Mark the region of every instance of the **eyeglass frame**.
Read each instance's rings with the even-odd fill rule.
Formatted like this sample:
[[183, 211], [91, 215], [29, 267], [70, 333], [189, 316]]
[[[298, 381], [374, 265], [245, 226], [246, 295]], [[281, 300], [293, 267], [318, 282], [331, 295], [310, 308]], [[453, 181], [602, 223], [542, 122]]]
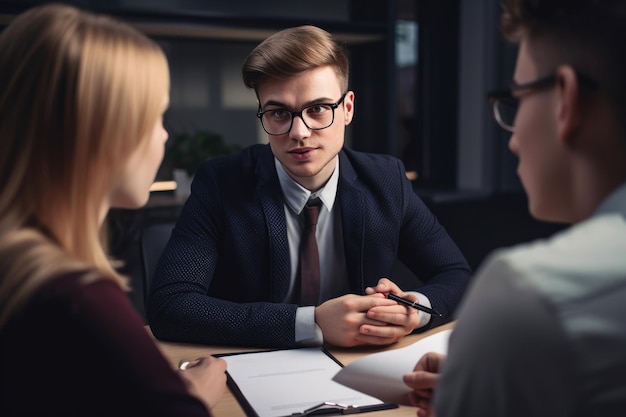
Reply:
[[[334, 122], [335, 111], [344, 101], [348, 91], [346, 91], [336, 103], [314, 103], [303, 107], [298, 111], [291, 111], [285, 108], [273, 109], [262, 111], [262, 108], [260, 104], [256, 115], [259, 119], [264, 130], [268, 135], [277, 136], [286, 134], [291, 131], [295, 117], [300, 117], [306, 127], [311, 130], [322, 130], [330, 127]], [[268, 112], [274, 111], [281, 110], [290, 114], [291, 118], [289, 127], [284, 133], [269, 133], [263, 123], [263, 115]], [[304, 111], [315, 106], [329, 106], [332, 111], [332, 120], [327, 126], [319, 128], [313, 128], [308, 125], [302, 115]]]
[[[513, 95], [514, 92], [529, 89], [540, 90], [554, 85], [558, 78], [554, 73], [526, 83], [519, 83], [512, 81], [509, 89], [490, 92], [486, 95], [490, 106], [492, 116], [499, 126], [506, 131], [514, 133], [514, 125], [510, 125], [503, 121], [497, 105], [505, 100], [515, 103], [516, 108], [515, 113], [518, 111], [520, 100]], [[592, 78], [576, 70], [576, 74], [581, 84], [593, 89], [598, 89], [598, 83]]]

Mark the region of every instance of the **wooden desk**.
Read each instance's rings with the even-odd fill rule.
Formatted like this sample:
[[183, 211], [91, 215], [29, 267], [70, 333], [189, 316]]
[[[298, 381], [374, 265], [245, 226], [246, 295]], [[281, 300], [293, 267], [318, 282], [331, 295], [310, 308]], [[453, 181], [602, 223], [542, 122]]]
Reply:
[[[156, 341], [164, 354], [169, 360], [173, 367], [177, 367], [181, 360], [192, 360], [196, 358], [215, 354], [250, 351], [256, 351], [260, 349], [251, 348], [210, 346]], [[421, 334], [407, 336], [397, 343], [391, 346], [381, 348], [371, 347], [345, 348], [328, 347], [328, 349], [342, 364], [346, 365], [368, 354], [405, 347], [429, 335], [453, 327], [451, 323]], [[229, 390], [212, 410], [214, 417], [247, 417], [233, 394]], [[367, 413], [363, 416], [382, 417], [388, 416], [401, 417], [415, 417], [417, 409], [412, 407], [401, 406], [397, 409], [386, 410]], [[415, 358], [415, 362], [410, 367], [414, 366], [419, 358]]]

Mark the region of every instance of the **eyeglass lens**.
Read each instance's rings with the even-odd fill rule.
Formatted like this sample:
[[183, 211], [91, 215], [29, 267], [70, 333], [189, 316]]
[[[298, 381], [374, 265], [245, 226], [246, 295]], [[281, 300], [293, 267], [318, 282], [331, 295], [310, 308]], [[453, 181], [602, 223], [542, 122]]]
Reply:
[[495, 119], [499, 123], [501, 127], [507, 130], [512, 132], [514, 127], [514, 123], [518, 108], [518, 104], [517, 100], [513, 99], [508, 99], [502, 98], [496, 100], [493, 105]]
[[268, 134], [278, 135], [288, 133], [293, 125], [293, 117], [300, 116], [304, 123], [309, 129], [316, 130], [324, 129], [330, 126], [334, 120], [334, 109], [332, 105], [322, 104], [316, 104], [304, 108], [299, 112], [291, 112], [284, 109], [268, 110], [262, 113], [261, 120], [264, 128]]

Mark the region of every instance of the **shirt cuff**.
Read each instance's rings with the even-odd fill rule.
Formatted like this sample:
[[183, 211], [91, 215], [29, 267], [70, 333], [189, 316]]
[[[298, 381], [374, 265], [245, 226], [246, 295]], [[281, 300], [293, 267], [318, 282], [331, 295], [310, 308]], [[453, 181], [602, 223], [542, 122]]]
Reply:
[[304, 307], [298, 307], [296, 312], [295, 323], [295, 338], [296, 343], [299, 343], [304, 346], [323, 346], [323, 337], [322, 332], [318, 325], [315, 322], [315, 306], [306, 306]]
[[[431, 318], [431, 314], [418, 310], [419, 324], [414, 328], [417, 329], [423, 327], [429, 324]], [[430, 301], [423, 293], [408, 291], [407, 294], [411, 294], [417, 296], [417, 302], [422, 305], [426, 307], [431, 308], [432, 306]]]

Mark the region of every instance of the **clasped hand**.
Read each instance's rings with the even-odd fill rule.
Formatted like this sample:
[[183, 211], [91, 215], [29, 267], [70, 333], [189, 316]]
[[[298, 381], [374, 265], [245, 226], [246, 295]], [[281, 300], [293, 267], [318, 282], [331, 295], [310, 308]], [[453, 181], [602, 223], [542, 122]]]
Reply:
[[315, 309], [315, 321], [321, 329], [325, 342], [336, 346], [349, 347], [361, 345], [388, 345], [396, 342], [413, 331], [419, 322], [419, 318], [417, 310], [400, 305], [396, 302], [386, 298], [386, 294], [391, 292], [403, 297], [414, 298], [414, 296], [406, 294], [394, 283], [388, 279], [382, 277], [376, 287], [368, 287], [364, 296], [350, 294], [326, 301]]

